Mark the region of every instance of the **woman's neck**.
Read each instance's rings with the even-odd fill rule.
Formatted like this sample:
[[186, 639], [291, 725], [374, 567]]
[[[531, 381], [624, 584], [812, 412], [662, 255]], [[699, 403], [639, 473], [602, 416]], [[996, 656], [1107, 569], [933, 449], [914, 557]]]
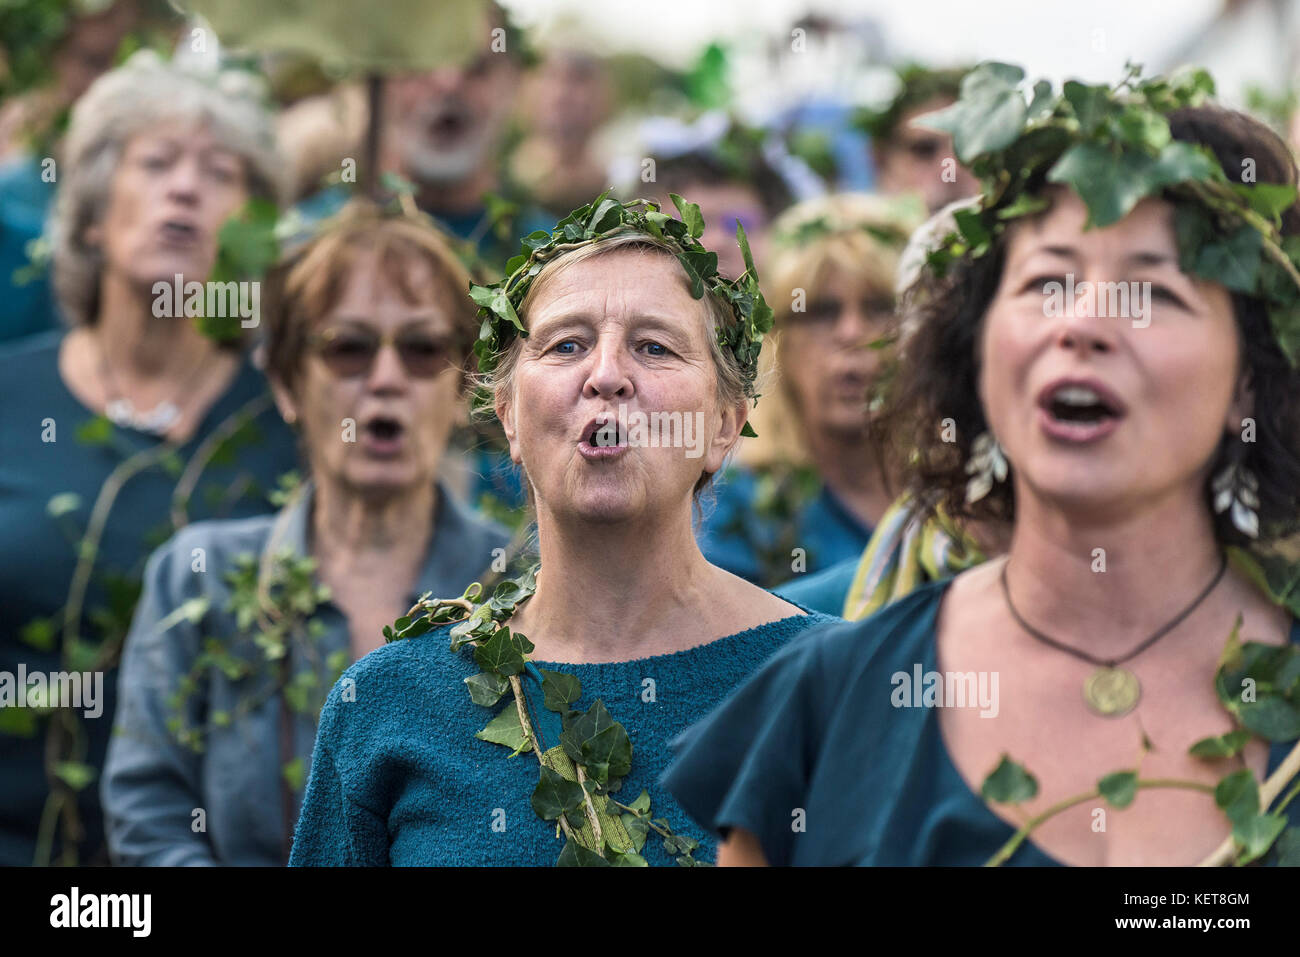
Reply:
[[183, 382], [190, 380], [196, 368], [203, 368], [206, 359], [214, 356], [220, 350], [215, 342], [203, 334], [185, 317], [157, 317], [153, 315], [152, 299], [130, 283], [106, 275], [101, 287], [100, 304], [95, 330], [101, 353], [116, 380], [126, 389], [131, 382], [136, 384]]
[[404, 591], [413, 584], [424, 561], [432, 535], [438, 500], [437, 487], [432, 483], [419, 483], [409, 491], [385, 496], [363, 496], [335, 478], [317, 479], [311, 519], [312, 549], [327, 581], [343, 576], [353, 577], [378, 575], [401, 585]]
[[1010, 545], [1006, 579], [1017, 610], [1029, 623], [1068, 644], [1102, 658], [1122, 655], [1185, 608], [1211, 582], [1223, 558], [1202, 498], [1188, 490], [1139, 507], [1119, 510], [1113, 515], [1080, 520], [1078, 512], [1056, 510], [1018, 485], [1016, 522]]
[[892, 502], [893, 497], [883, 476], [873, 447], [864, 430], [861, 434], [838, 432], [809, 432], [806, 439], [810, 453], [822, 480], [838, 499], [865, 525], [874, 526]]
[[717, 571], [702, 556], [693, 536], [689, 510], [677, 509], [673, 520], [640, 516], [633, 523], [561, 522], [539, 506], [538, 521], [541, 566], [535, 595], [519, 609], [512, 626], [524, 632], [537, 646], [533, 656], [541, 661], [588, 662], [629, 660], [669, 652], [699, 644], [700, 635], [715, 629], [700, 612], [717, 580]]

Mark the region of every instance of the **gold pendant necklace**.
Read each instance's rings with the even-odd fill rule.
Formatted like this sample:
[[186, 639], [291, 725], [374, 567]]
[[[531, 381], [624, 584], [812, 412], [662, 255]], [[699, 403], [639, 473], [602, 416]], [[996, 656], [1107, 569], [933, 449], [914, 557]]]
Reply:
[[1132, 711], [1140, 700], [1141, 688], [1136, 673], [1119, 665], [1135, 657], [1177, 626], [1193, 612], [1215, 588], [1227, 569], [1226, 555], [1212, 581], [1188, 606], [1129, 653], [1117, 659], [1102, 660], [1052, 639], [1027, 623], [1013, 605], [1007, 580], [1007, 569], [1009, 562], [1004, 563], [1000, 576], [1001, 586], [1010, 612], [1020, 626], [1033, 637], [1051, 646], [1097, 666], [1097, 670], [1088, 676], [1083, 685], [1083, 696], [1085, 703], [1093, 713], [1103, 717], [1120, 717]]

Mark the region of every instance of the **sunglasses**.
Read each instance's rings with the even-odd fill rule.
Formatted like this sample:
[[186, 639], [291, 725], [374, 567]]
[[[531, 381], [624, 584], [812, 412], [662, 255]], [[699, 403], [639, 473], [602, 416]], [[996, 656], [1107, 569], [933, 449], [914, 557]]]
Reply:
[[433, 378], [457, 363], [457, 352], [450, 339], [422, 329], [410, 328], [383, 334], [363, 325], [327, 329], [309, 336], [308, 344], [334, 375], [343, 378], [354, 378], [368, 375], [381, 348], [391, 344], [396, 350], [407, 375], [413, 378]]

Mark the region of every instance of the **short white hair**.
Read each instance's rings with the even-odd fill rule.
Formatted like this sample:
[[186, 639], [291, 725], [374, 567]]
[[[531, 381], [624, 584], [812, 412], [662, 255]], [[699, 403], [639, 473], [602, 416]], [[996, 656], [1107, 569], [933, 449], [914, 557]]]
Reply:
[[245, 162], [250, 196], [282, 204], [285, 194], [286, 165], [278, 150], [273, 123], [259, 79], [244, 71], [201, 72], [166, 62], [153, 51], [140, 51], [122, 65], [97, 79], [75, 105], [62, 151], [63, 175], [51, 225], [55, 295], [66, 321], [73, 325], [91, 325], [97, 316], [102, 252], [84, 241], [85, 229], [103, 218], [113, 179], [127, 141], [136, 134], [166, 120], [181, 118], [204, 122], [225, 147], [240, 155]]

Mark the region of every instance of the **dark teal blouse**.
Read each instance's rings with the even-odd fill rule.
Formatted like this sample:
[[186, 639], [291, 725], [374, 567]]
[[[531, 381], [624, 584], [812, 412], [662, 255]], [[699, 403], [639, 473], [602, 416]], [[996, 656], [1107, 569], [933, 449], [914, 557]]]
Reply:
[[[755, 834], [769, 862], [775, 865], [981, 865], [1016, 833], [964, 781], [944, 747], [935, 707], [895, 708], [891, 702], [894, 673], [937, 670], [934, 636], [938, 610], [949, 580], [932, 583], [863, 621], [838, 623], [811, 631], [782, 650], [706, 718], [669, 744], [678, 754], [660, 782], [695, 821], [716, 835], [736, 826]], [[1040, 866], [1060, 864], [1026, 840], [1007, 863]], [[1273, 743], [1267, 768], [1271, 774], [1295, 744]], [[1300, 801], [1286, 809], [1292, 825], [1300, 824]], [[1300, 643], [1300, 623], [1293, 623], [1291, 641]]]
[[[27, 674], [88, 670], [101, 644], [122, 640], [139, 592], [143, 567], [150, 552], [174, 531], [171, 510], [179, 476], [176, 466], [191, 462], [204, 442], [252, 401], [262, 410], [202, 470], [188, 504], [187, 519], [242, 518], [270, 511], [266, 493], [276, 487], [277, 477], [297, 466], [296, 441], [269, 400], [266, 380], [247, 358], [225, 393], [218, 398], [171, 468], [158, 464], [126, 479], [109, 510], [82, 609], [81, 642], [64, 649], [61, 618], [76, 564], [76, 546], [107, 477], [129, 456], [159, 446], [158, 438], [129, 428], [115, 428], [101, 441], [88, 441], [77, 432], [97, 417], [70, 392], [57, 370], [62, 331], [28, 337], [0, 351], [0, 673], [16, 674], [20, 665]], [[39, 825], [49, 791], [44, 762], [47, 721], [28, 707], [0, 708], [0, 865], [25, 865], [33, 862]], [[104, 671], [102, 714], [82, 721], [84, 763], [98, 772], [106, 753], [116, 700], [116, 669]], [[78, 803], [84, 835], [78, 850], [80, 863], [106, 862], [97, 779], [79, 789]], [[54, 854], [60, 855], [62, 832], [56, 828]], [[54, 496], [61, 496], [62, 510], [49, 510]]]

